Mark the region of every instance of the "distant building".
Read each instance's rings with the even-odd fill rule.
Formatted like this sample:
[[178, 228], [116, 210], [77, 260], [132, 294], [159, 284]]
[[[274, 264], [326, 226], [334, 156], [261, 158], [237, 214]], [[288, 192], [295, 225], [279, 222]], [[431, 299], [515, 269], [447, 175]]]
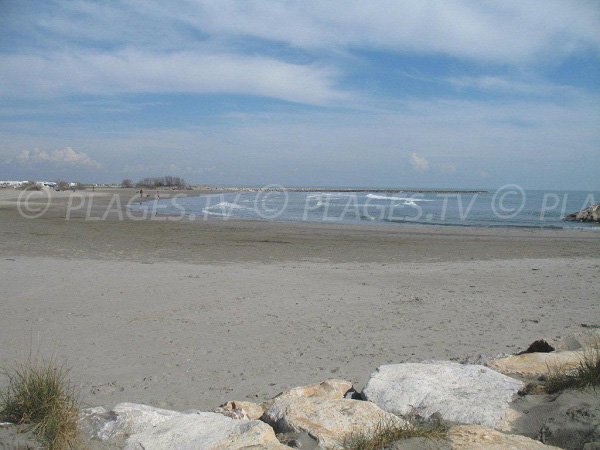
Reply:
[[4, 187], [4, 188], [8, 187], [15, 188], [15, 189], [27, 184], [29, 182], [27, 181], [6, 181], [0, 180], [0, 187]]
[[[5, 188], [12, 188], [17, 189], [29, 184], [31, 182], [27, 180], [21, 181], [14, 181], [10, 180], [8, 181], [0, 180], [0, 187]], [[49, 188], [53, 189], [57, 187], [57, 183], [49, 181], [37, 181], [33, 183], [40, 188]]]

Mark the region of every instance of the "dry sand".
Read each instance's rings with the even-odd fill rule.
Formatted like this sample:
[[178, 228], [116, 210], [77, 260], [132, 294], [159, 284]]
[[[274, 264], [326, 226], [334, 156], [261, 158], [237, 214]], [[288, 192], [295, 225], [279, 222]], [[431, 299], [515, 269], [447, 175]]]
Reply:
[[[0, 195], [0, 340], [0, 365], [8, 365], [32, 352], [46, 357], [52, 355], [71, 366], [87, 404], [111, 406], [123, 400], [177, 409], [208, 409], [230, 399], [265, 399], [289, 387], [316, 382], [328, 377], [347, 378], [361, 387], [378, 364], [429, 359], [463, 359], [521, 350], [533, 340], [582, 330], [581, 324], [600, 324], [600, 235], [595, 232], [496, 230], [455, 228], [354, 226], [220, 221], [194, 222], [118, 221], [114, 212], [104, 221], [86, 221], [79, 215], [65, 221], [66, 193], [54, 196], [51, 209], [40, 219], [25, 220], [15, 211], [13, 194]], [[113, 192], [95, 192], [94, 212], [101, 211]], [[117, 191], [124, 204], [134, 191]]]

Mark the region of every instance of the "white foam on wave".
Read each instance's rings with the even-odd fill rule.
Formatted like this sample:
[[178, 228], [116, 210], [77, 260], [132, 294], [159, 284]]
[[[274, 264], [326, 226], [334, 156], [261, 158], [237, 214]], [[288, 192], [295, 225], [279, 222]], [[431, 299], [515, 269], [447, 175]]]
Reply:
[[228, 210], [239, 209], [253, 209], [251, 208], [234, 203], [226, 202], [221, 202], [215, 205], [207, 206], [205, 209], [209, 210], [214, 209]]
[[410, 204], [419, 201], [424, 202], [433, 201], [435, 200], [427, 199], [415, 198], [407, 197], [385, 196], [373, 194], [367, 194], [366, 197], [371, 199], [378, 200], [402, 201], [407, 202], [404, 204]]
[[206, 215], [211, 215], [224, 217], [228, 217], [232, 215], [234, 210], [251, 210], [251, 208], [234, 203], [224, 201], [214, 205], [210, 205], [201, 210]]
[[206, 215], [211, 215], [224, 217], [228, 217], [232, 214], [228, 213], [221, 213], [210, 211], [206, 208], [201, 211]]
[[411, 201], [405, 201], [402, 203], [395, 204], [394, 207], [405, 206], [417, 206], [417, 205], [414, 201], [410, 200]]

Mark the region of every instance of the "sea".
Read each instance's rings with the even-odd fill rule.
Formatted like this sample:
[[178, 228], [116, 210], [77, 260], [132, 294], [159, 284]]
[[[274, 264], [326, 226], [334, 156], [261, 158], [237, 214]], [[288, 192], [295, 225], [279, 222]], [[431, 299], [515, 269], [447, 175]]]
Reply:
[[600, 231], [600, 224], [564, 221], [564, 217], [600, 201], [600, 191], [557, 191], [525, 190], [516, 185], [508, 185], [499, 189], [484, 191], [460, 190], [411, 190], [364, 188], [360, 189], [297, 189], [287, 190], [279, 186], [275, 187], [190, 196], [178, 196], [131, 204], [129, 208], [140, 213], [179, 219], [202, 220], [255, 220], [285, 222], [360, 224], [366, 223], [387, 226], [436, 226], [533, 228], [550, 229], [569, 229], [587, 231]]

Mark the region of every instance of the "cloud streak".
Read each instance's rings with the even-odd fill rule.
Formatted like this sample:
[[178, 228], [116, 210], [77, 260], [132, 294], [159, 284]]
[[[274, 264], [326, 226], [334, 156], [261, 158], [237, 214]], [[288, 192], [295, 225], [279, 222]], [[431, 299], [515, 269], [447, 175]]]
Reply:
[[233, 55], [198, 54], [189, 52], [179, 52], [164, 54], [141, 52], [131, 48], [114, 53], [79, 52], [75, 53], [52, 53], [42, 56], [11, 55], [4, 58], [4, 63], [0, 68], [0, 87], [5, 96], [18, 95], [28, 97], [52, 97], [77, 94], [110, 95], [129, 93], [232, 93], [270, 97], [288, 101], [313, 104], [323, 104], [344, 99], [348, 96], [336, 90], [333, 79], [336, 71], [324, 67], [292, 64], [270, 58]]
[[595, 1], [544, 0], [488, 2], [474, 2], [463, 0], [427, 0], [416, 2], [400, 2], [393, 0], [382, 0], [374, 4], [357, 0], [333, 0], [326, 2], [315, 0], [295, 1], [181, 0], [176, 7], [158, 0], [124, 0], [119, 2], [100, 3], [88, 1], [66, 2], [54, 1], [45, 8], [26, 9], [30, 20], [24, 24], [8, 23], [15, 28], [27, 26], [30, 33], [50, 35], [56, 40], [115, 46], [127, 42], [139, 48], [156, 49], [191, 49], [199, 41], [230, 45], [232, 40], [253, 38], [283, 43], [298, 49], [336, 51], [357, 48], [375, 48], [398, 52], [441, 54], [453, 57], [506, 64], [526, 63], [536, 59], [559, 58], [573, 53], [592, 49], [597, 53], [600, 48], [600, 12]]

